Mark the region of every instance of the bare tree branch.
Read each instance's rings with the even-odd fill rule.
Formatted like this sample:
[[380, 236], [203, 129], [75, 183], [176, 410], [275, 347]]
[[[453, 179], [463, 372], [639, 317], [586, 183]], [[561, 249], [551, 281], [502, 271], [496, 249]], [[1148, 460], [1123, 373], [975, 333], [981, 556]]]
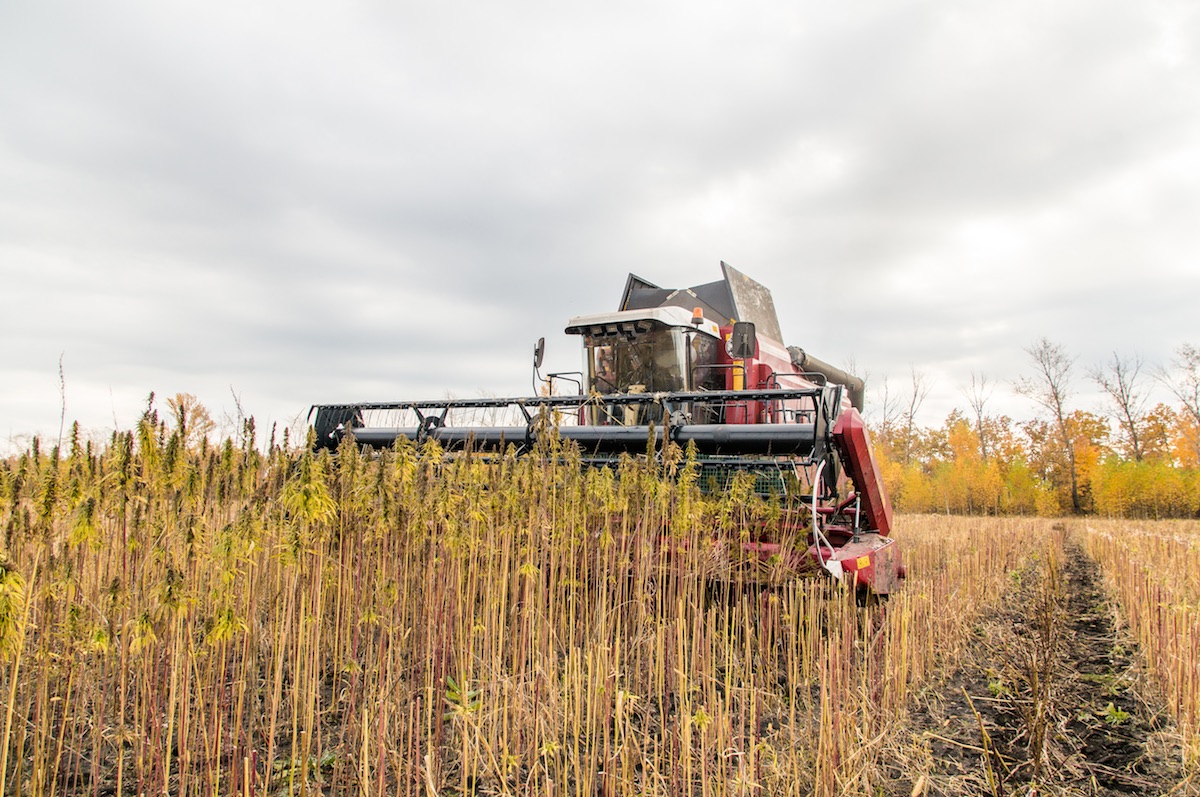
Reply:
[[1155, 378], [1166, 387], [1182, 406], [1183, 411], [1190, 419], [1193, 432], [1189, 441], [1197, 456], [1200, 457], [1200, 347], [1185, 342], [1176, 351], [1176, 356], [1171, 369], [1160, 367], [1156, 369]]
[[877, 408], [872, 410], [872, 417], [876, 420], [874, 425], [884, 433], [890, 433], [898, 424], [900, 417], [899, 397], [892, 392], [890, 386], [888, 378], [884, 376], [881, 382], [881, 389], [877, 391], [872, 391], [872, 395], [880, 396], [877, 402], [872, 402]]
[[963, 391], [975, 418], [976, 431], [979, 441], [981, 458], [984, 462], [988, 462], [988, 448], [984, 424], [986, 404], [990, 399], [995, 387], [995, 383], [990, 381], [984, 374], [972, 372], [970, 389]]
[[1142, 461], [1144, 454], [1144, 445], [1141, 432], [1145, 419], [1148, 396], [1140, 391], [1138, 384], [1139, 376], [1144, 363], [1139, 356], [1126, 360], [1114, 352], [1111, 360], [1102, 366], [1089, 369], [1089, 378], [1106, 392], [1114, 408], [1113, 413], [1125, 438], [1129, 455], [1136, 461]]
[[905, 426], [905, 465], [909, 464], [911, 460], [915, 422], [915, 417], [924, 401], [929, 395], [931, 388], [927, 383], [925, 373], [918, 371], [910, 364], [911, 384], [911, 390], [907, 409], [904, 413], [903, 418]]
[[1075, 358], [1068, 356], [1064, 348], [1044, 337], [1025, 349], [1037, 371], [1033, 377], [1021, 377], [1014, 386], [1016, 393], [1032, 400], [1049, 413], [1068, 465], [1072, 505], [1073, 511], [1077, 513], [1081, 511], [1075, 450], [1067, 421], [1069, 413], [1067, 407], [1071, 397], [1072, 375]]

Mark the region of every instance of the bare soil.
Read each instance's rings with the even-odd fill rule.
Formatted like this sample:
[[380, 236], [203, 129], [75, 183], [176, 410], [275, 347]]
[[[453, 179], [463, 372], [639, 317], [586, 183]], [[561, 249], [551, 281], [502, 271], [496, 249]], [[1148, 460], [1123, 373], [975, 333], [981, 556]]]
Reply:
[[921, 706], [909, 720], [910, 736], [892, 751], [895, 780], [890, 794], [1079, 795], [1196, 795], [1200, 787], [1184, 775], [1177, 732], [1140, 662], [1135, 643], [1119, 626], [1097, 566], [1068, 536], [1022, 572], [1012, 574], [1013, 586], [1000, 610], [978, 623], [965, 665], [922, 698]]

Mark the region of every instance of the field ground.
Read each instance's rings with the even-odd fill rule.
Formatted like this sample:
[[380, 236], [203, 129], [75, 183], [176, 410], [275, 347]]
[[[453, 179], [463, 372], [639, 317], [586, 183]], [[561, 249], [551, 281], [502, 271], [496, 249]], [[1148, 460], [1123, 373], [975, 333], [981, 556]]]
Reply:
[[964, 656], [917, 699], [905, 724], [910, 741], [891, 750], [898, 780], [888, 794], [999, 794], [1026, 793], [1095, 795], [1200, 793], [1200, 788], [1184, 767], [1182, 738], [1127, 629], [1120, 626], [1120, 609], [1105, 591], [1102, 572], [1084, 550], [1078, 537], [1091, 533], [1085, 521], [1043, 524], [1058, 540], [1039, 558], [1012, 572], [1012, 584], [1000, 605], [980, 616]]
[[30, 795], [494, 795], [852, 795], [1199, 794], [1200, 523], [906, 516], [896, 526], [910, 578], [882, 605], [863, 607], [831, 585], [773, 570], [749, 579], [732, 564], [746, 530], [778, 522], [777, 508], [752, 496], [752, 479], [710, 496], [700, 493], [689, 464], [665, 480], [658, 467], [630, 460], [618, 473], [584, 470], [567, 460], [444, 461], [439, 450], [398, 449], [367, 459], [348, 446], [335, 458], [279, 449], [188, 448], [149, 424], [103, 451], [74, 447], [68, 458], [33, 451], [0, 464], [0, 697], [3, 701], [0, 793]]

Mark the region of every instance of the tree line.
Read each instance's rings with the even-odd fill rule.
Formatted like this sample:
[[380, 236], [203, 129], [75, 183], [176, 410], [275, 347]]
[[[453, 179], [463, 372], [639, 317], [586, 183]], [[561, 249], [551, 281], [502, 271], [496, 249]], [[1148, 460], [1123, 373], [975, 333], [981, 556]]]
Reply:
[[[1122, 517], [1180, 518], [1200, 516], [1200, 347], [1183, 343], [1169, 364], [1148, 366], [1143, 359], [1115, 354], [1101, 364], [1082, 368], [1063, 346], [1043, 338], [1026, 348], [1029, 370], [1011, 386], [1037, 408], [1036, 416], [1023, 420], [989, 412], [989, 402], [999, 383], [977, 373], [963, 390], [966, 408], [953, 410], [940, 428], [922, 427], [914, 420], [930, 389], [924, 374], [913, 369], [910, 389], [899, 395], [885, 388], [869, 419], [884, 479], [898, 511], [956, 514], [1093, 514]], [[1089, 409], [1078, 406], [1079, 389], [1084, 380], [1092, 382], [1104, 397], [1104, 406]], [[1156, 386], [1167, 399], [1150, 403]]]

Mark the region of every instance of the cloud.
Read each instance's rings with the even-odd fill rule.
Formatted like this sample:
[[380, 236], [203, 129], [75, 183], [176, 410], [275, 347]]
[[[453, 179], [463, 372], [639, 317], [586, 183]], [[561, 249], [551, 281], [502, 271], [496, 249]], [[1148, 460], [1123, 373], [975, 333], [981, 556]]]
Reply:
[[252, 412], [279, 418], [327, 397], [526, 391], [529, 346], [546, 334], [550, 369], [577, 363], [578, 341], [559, 335], [568, 316], [615, 308], [626, 270], [677, 287], [716, 279], [722, 258], [773, 288], [787, 341], [904, 381], [911, 365], [938, 374], [931, 413], [949, 411], [973, 369], [1009, 380], [1025, 368], [1021, 346], [1045, 334], [1090, 360], [1117, 349], [1160, 360], [1195, 331], [1188, 297], [1199, 295], [1196, 218], [1200, 16], [1187, 2], [967, 4], [930, 0], [901, 4], [613, 4], [582, 8], [545, 2], [404, 4], [107, 5], [103, 8], [19, 1], [0, 12], [0, 337], [9, 355], [0, 367], [0, 430], [58, 429], [57, 361], [64, 352], [73, 410], [97, 427], [134, 414], [150, 388], [195, 392], [219, 413], [233, 384]]

